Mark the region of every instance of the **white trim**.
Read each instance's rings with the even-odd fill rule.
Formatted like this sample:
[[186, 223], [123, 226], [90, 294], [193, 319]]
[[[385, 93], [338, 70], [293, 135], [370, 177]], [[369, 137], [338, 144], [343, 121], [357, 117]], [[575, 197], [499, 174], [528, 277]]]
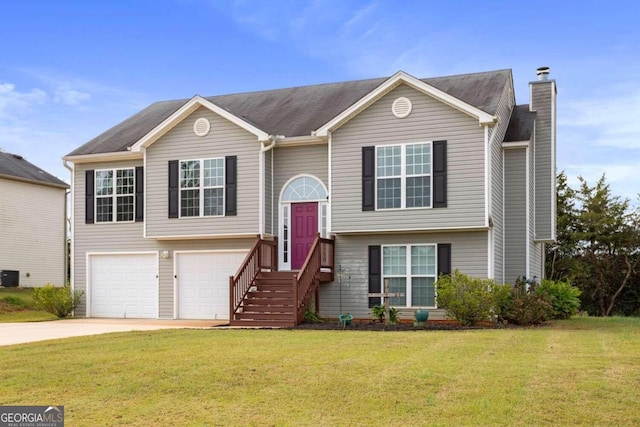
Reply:
[[502, 142], [502, 148], [505, 149], [511, 149], [524, 148], [529, 147], [530, 143], [530, 141], [514, 141], [512, 142]]
[[[270, 201], [271, 207], [271, 226], [270, 235], [273, 236], [274, 234], [274, 219], [277, 217], [273, 214], [277, 214], [277, 212], [274, 213], [274, 177], [274, 158], [275, 156], [273, 152], [272, 152], [270, 157], [271, 161], [271, 181], [270, 179], [271, 187], [271, 197]], [[277, 205], [276, 208], [277, 210]]]
[[328, 195], [327, 204], [327, 221], [326, 225], [327, 229], [327, 237], [331, 236], [332, 228], [332, 182], [333, 178], [332, 173], [333, 170], [332, 165], [332, 151], [333, 145], [332, 138], [332, 134], [330, 131], [328, 134], [328, 188], [327, 197]]
[[[72, 163], [70, 167], [71, 179], [71, 188], [74, 190], [70, 191], [70, 236], [69, 234], [70, 242], [70, 250], [69, 258], [70, 264], [70, 275], [69, 279], [71, 284], [71, 290], [76, 291], [75, 282], [75, 213], [75, 165]], [[65, 258], [66, 256], [66, 242], [65, 240]], [[66, 227], [66, 217], [65, 219], [65, 229]]]
[[[135, 196], [136, 181], [135, 166], [130, 167], [121, 167], [97, 169], [94, 170], [94, 193], [93, 197], [94, 201], [94, 224], [111, 224], [134, 223], [136, 218], [135, 201], [136, 203]], [[125, 194], [117, 195], [117, 171], [124, 171], [130, 169], [133, 173], [133, 192], [129, 194]], [[117, 203], [118, 197], [133, 197], [133, 216], [131, 220], [117, 221]], [[99, 196], [97, 193], [97, 178], [98, 172], [106, 172], [112, 171], [112, 194], [108, 196]], [[112, 221], [98, 221], [97, 214], [97, 201], [99, 197], [104, 198], [110, 197], [112, 200]]]
[[490, 169], [490, 141], [488, 131], [489, 130], [488, 126], [484, 126], [484, 158], [485, 162], [484, 167], [484, 212], [484, 218], [485, 226], [489, 228], [490, 202], [490, 175], [489, 177]]
[[401, 233], [420, 233], [446, 232], [469, 231], [487, 231], [489, 228], [485, 226], [464, 226], [460, 227], [456, 227], [442, 228], [438, 227], [432, 228], [406, 229], [376, 229], [354, 230], [332, 230], [333, 234], [352, 234], [356, 235], [361, 234]]
[[117, 152], [77, 155], [63, 157], [64, 160], [77, 164], [82, 163], [91, 163], [111, 161], [136, 160], [143, 158], [144, 153], [140, 152], [122, 151]]
[[[144, 149], [143, 168], [143, 238], [147, 238], [147, 193], [148, 195], [147, 188], [147, 160], [146, 149]], [[135, 205], [134, 207], [134, 213], [135, 211]], [[135, 204], [135, 199], [134, 202]]]
[[338, 128], [386, 94], [401, 84], [405, 84], [450, 106], [477, 119], [481, 125], [491, 125], [495, 123], [497, 117], [491, 115], [444, 92], [402, 71], [399, 71], [392, 76], [362, 98], [350, 107], [316, 130], [312, 135], [321, 136], [325, 136], [330, 132]]
[[[433, 209], [433, 174], [434, 152], [433, 145], [433, 141], [420, 141], [418, 142], [413, 142], [390, 144], [376, 145], [374, 154], [375, 156], [374, 160], [375, 180], [374, 184], [375, 206], [375, 211], [411, 210], [422, 209]], [[430, 206], [422, 206], [406, 207], [406, 187], [407, 178], [418, 177], [426, 177], [428, 174], [430, 181]], [[430, 168], [429, 173], [407, 175], [406, 170], [406, 151], [408, 145], [423, 145], [428, 144], [430, 148]], [[396, 179], [400, 177], [401, 187], [401, 194], [400, 207], [396, 208], [378, 208], [378, 181], [388, 179]], [[389, 176], [378, 177], [378, 149], [381, 148], [395, 147], [400, 146], [400, 176]]]
[[[264, 206], [264, 198], [265, 184], [264, 180], [265, 168], [265, 151], [261, 149], [258, 151], [259, 161], [259, 197], [258, 204], [259, 202], [258, 211], [258, 233], [261, 238], [264, 237], [265, 229]], [[264, 147], [264, 144], [261, 145]]]
[[278, 140], [278, 147], [302, 146], [319, 145], [323, 145], [327, 144], [327, 138], [314, 136], [304, 135], [305, 136], [287, 137], [282, 140]]
[[525, 150], [526, 171], [525, 174], [525, 191], [526, 227], [526, 249], [525, 253], [526, 258], [525, 265], [525, 272], [527, 279], [531, 279], [530, 275], [531, 239], [532, 230], [531, 229], [531, 222], [530, 183], [530, 159], [531, 155], [528, 146]]
[[[381, 258], [380, 262], [381, 270], [381, 283], [383, 293], [384, 291], [384, 281], [385, 277], [390, 278], [399, 277], [403, 277], [406, 279], [405, 286], [405, 306], [393, 306], [402, 309], [415, 309], [422, 308], [437, 309], [437, 298], [435, 306], [411, 306], [411, 300], [412, 295], [411, 286], [412, 284], [411, 277], [415, 276], [411, 273], [411, 250], [413, 247], [430, 246], [434, 248], [434, 260], [435, 273], [433, 276], [429, 275], [415, 275], [417, 277], [424, 277], [428, 278], [433, 277], [434, 281], [434, 298], [436, 295], [435, 283], [438, 277], [438, 244], [434, 243], [408, 243], [404, 244], [401, 243], [397, 244], [390, 244], [380, 245], [381, 249]], [[405, 260], [405, 275], [398, 275], [384, 276], [384, 247], [406, 247]], [[384, 303], [384, 298], [381, 298], [381, 302]]]
[[241, 233], [225, 234], [203, 235], [186, 235], [164, 236], [147, 236], [148, 239], [163, 240], [192, 240], [215, 239], [240, 238], [256, 238], [257, 232], [251, 233]]
[[[285, 271], [291, 270], [291, 219], [292, 215], [291, 204], [300, 203], [317, 203], [317, 231], [322, 233], [322, 207], [327, 205], [327, 235], [329, 231], [329, 221], [330, 212], [328, 207], [329, 203], [327, 199], [314, 199], [291, 201], [282, 201], [283, 195], [289, 185], [295, 180], [301, 177], [308, 177], [312, 178], [321, 184], [328, 198], [329, 194], [323, 181], [315, 175], [309, 174], [299, 174], [288, 179], [280, 189], [277, 208], [279, 221], [278, 222], [278, 270]], [[288, 232], [288, 255], [286, 263], [284, 260], [284, 227], [286, 224]], [[287, 220], [285, 225], [283, 211], [285, 206], [288, 211]]]
[[[226, 212], [226, 157], [222, 157], [202, 158], [194, 159], [178, 160], [178, 219], [209, 218], [223, 217], [227, 216]], [[197, 189], [199, 193], [199, 215], [187, 216], [182, 216], [182, 199], [181, 195], [183, 190], [195, 190], [196, 187], [183, 188], [181, 185], [181, 165], [186, 162], [195, 162], [199, 162], [199, 185]], [[205, 190], [210, 189], [218, 189], [222, 188], [223, 193], [222, 200], [222, 215], [205, 215]], [[212, 161], [215, 160], [222, 160], [222, 185], [206, 187], [204, 183], [205, 170], [204, 163], [206, 161]]]
[[178, 308], [179, 306], [178, 277], [177, 278], [178, 256], [180, 255], [198, 253], [243, 253], [247, 254], [250, 250], [249, 248], [247, 249], [218, 249], [206, 250], [208, 249], [200, 250], [174, 250], [173, 253], [173, 299], [174, 303], [173, 312], [173, 318], [174, 320], [179, 318]]
[[258, 141], [265, 141], [269, 139], [269, 135], [256, 127], [200, 96], [196, 95], [187, 102], [170, 116], [162, 122], [131, 146], [131, 151], [140, 151], [141, 147], [148, 147], [191, 114], [201, 107], [205, 107], [214, 113], [226, 119], [257, 137]]
[[155, 255], [155, 259], [156, 289], [158, 293], [156, 311], [156, 319], [158, 319], [160, 310], [159, 309], [160, 304], [159, 291], [160, 286], [159, 273], [159, 251], [135, 251], [113, 252], [105, 252], [102, 251], [98, 252], [86, 252], [85, 257], [85, 263], [86, 267], [85, 276], [85, 317], [90, 318], [91, 316], [91, 271], [92, 266], [91, 261], [91, 256], [97, 256], [116, 255], [120, 256], [125, 255]]

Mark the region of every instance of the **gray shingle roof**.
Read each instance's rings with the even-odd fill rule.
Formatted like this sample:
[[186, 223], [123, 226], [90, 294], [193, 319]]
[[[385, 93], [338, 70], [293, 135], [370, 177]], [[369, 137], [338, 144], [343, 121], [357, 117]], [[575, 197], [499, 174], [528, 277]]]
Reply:
[[536, 113], [529, 110], [529, 104], [519, 105], [514, 107], [511, 117], [504, 139], [505, 142], [510, 142], [529, 141], [531, 137], [535, 120]]
[[[276, 134], [291, 137], [308, 135], [325, 124], [383, 83], [387, 78], [372, 79], [305, 86], [281, 89], [206, 97], [211, 102], [269, 134]], [[68, 154], [70, 156], [124, 151], [144, 136], [188, 101], [187, 99], [155, 103], [110, 129]], [[487, 72], [423, 79], [422, 81], [490, 114], [495, 114], [498, 102], [504, 87], [510, 81], [511, 70], [499, 70]]]
[[0, 152], [0, 175], [41, 182], [41, 183], [69, 188], [69, 186], [63, 181], [50, 174], [24, 159], [23, 157], [15, 154]]

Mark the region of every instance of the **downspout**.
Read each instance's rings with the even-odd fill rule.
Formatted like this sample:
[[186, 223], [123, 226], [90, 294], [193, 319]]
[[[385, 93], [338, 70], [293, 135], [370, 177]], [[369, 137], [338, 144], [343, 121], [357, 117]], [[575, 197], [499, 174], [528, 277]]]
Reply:
[[[66, 191], [65, 195], [64, 214], [65, 218], [64, 225], [64, 269], [65, 285], [70, 280], [72, 292], [75, 290], [74, 273], [74, 260], [73, 262], [74, 254], [74, 242], [72, 238], [74, 222], [73, 214], [74, 198], [74, 193], [73, 189], [74, 183], [74, 167], [72, 163], [70, 166], [68, 161], [63, 159], [63, 166], [70, 172], [71, 178], [71, 188], [68, 193], [70, 194], [70, 201], [67, 201]], [[72, 205], [71, 206], [70, 212], [71, 214], [68, 220], [68, 204]], [[71, 247], [68, 249], [68, 239], [71, 243]], [[67, 272], [70, 271], [70, 277], [67, 277]], [[69, 228], [67, 228], [67, 222], [69, 219]], [[67, 251], [69, 251], [69, 255], [67, 257]]]
[[259, 153], [259, 175], [260, 173], [259, 182], [259, 234], [262, 239], [264, 237], [265, 227], [264, 208], [265, 186], [265, 153], [274, 148], [278, 140], [284, 140], [285, 137], [281, 135], [269, 135], [268, 140], [270, 143], [265, 146], [265, 141], [261, 141], [261, 147]]

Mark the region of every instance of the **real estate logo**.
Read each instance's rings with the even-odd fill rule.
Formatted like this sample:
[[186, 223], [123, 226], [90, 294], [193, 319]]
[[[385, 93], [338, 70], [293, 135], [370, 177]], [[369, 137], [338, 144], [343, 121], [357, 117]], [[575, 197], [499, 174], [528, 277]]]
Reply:
[[64, 406], [0, 406], [0, 427], [64, 427]]

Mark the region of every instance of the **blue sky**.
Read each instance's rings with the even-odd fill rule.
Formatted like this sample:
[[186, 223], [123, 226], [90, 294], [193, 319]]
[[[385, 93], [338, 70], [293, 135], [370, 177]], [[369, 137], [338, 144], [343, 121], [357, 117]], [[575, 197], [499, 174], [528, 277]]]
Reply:
[[635, 200], [640, 188], [637, 177], [640, 166], [640, 31], [637, 24], [638, 6], [632, 1], [364, 1], [211, 1], [205, 0], [63, 1], [0, 0], [0, 148], [17, 154], [69, 182], [69, 173], [62, 167], [61, 157], [154, 101], [241, 92], [386, 76], [401, 70], [420, 78], [508, 68], [513, 70], [517, 103], [528, 103], [528, 82], [536, 79], [535, 68], [548, 65], [558, 85], [558, 170], [565, 170], [573, 181], [580, 174], [593, 183], [604, 172], [615, 193]]

